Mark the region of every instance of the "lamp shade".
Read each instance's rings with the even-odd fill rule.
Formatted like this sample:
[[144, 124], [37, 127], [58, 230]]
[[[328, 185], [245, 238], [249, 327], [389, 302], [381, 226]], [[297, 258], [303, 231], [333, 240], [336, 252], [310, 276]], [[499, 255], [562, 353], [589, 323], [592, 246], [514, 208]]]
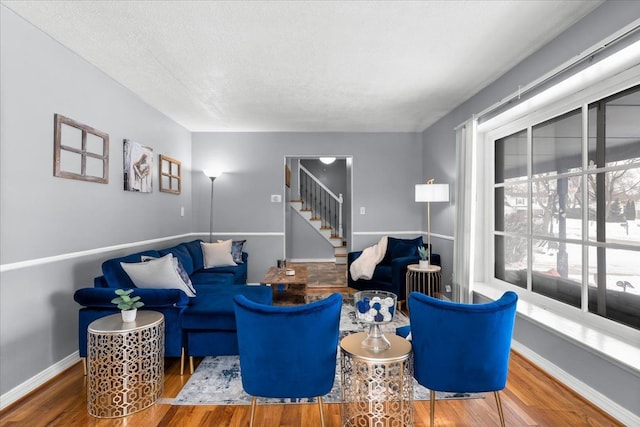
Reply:
[[415, 187], [415, 202], [449, 202], [449, 184], [416, 184]]
[[223, 173], [221, 170], [215, 169], [206, 169], [202, 171], [206, 176], [210, 178], [214, 178], [214, 179], [218, 177]]

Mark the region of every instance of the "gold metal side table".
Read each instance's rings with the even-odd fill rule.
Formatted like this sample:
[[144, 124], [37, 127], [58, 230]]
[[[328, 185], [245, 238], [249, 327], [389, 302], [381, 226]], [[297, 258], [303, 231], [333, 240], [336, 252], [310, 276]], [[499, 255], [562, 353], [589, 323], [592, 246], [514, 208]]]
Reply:
[[136, 321], [124, 323], [120, 313], [94, 320], [88, 327], [88, 356], [87, 407], [90, 415], [100, 418], [112, 418], [126, 416], [144, 409], [155, 403], [162, 393], [164, 384], [164, 317], [161, 313], [153, 311], [138, 311]]
[[390, 349], [375, 353], [362, 347], [360, 342], [368, 335], [364, 332], [348, 335], [340, 341], [341, 355], [342, 401], [341, 414], [343, 427], [413, 427], [413, 362], [410, 342], [394, 334], [384, 334], [391, 343]]
[[406, 281], [406, 291], [407, 299], [410, 291], [417, 291], [436, 298], [440, 298], [442, 294], [442, 288], [441, 267], [436, 265], [430, 265], [426, 268], [420, 268], [418, 264], [412, 264], [407, 266]]

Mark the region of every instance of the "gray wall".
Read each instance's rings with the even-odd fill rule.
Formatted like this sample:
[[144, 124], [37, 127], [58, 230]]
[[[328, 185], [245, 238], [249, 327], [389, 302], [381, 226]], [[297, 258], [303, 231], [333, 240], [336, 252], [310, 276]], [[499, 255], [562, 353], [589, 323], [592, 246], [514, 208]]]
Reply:
[[[234, 236], [245, 235], [251, 245], [249, 268], [249, 282], [259, 282], [268, 267], [284, 256], [284, 204], [270, 202], [270, 194], [284, 195], [284, 157], [318, 156], [325, 153], [343, 156], [353, 156], [353, 238], [352, 247], [358, 250], [378, 241], [382, 232], [402, 236], [409, 232], [422, 229], [422, 207], [414, 202], [413, 185], [421, 181], [422, 169], [422, 143], [420, 134], [410, 133], [193, 133], [193, 176], [194, 230], [208, 232], [209, 224], [210, 182], [200, 171], [210, 165], [219, 166], [228, 171], [215, 181], [214, 230]], [[259, 237], [265, 244], [263, 252], [257, 252], [252, 239]], [[365, 216], [358, 213], [360, 205], [366, 208]]]
[[[0, 108], [1, 214], [0, 355], [0, 394], [5, 393], [77, 351], [77, 319], [79, 306], [72, 300], [75, 289], [92, 285], [93, 278], [99, 274], [101, 262], [111, 256], [133, 251], [137, 248], [109, 250], [104, 248], [183, 234], [192, 231], [191, 196], [191, 156], [190, 133], [153, 109], [130, 92], [3, 6], [0, 6]], [[58, 113], [108, 133], [110, 137], [110, 181], [107, 185], [53, 177], [53, 145], [54, 113]], [[183, 193], [179, 196], [158, 192], [157, 169], [154, 167], [154, 193], [138, 194], [123, 191], [122, 140], [129, 138], [154, 148], [154, 166], [160, 153], [181, 160], [184, 172]], [[41, 258], [59, 256], [65, 258], [42, 264]], [[172, 239], [154, 244], [170, 246]], [[185, 207], [185, 217], [180, 216], [180, 207]]]
[[[489, 86], [423, 132], [424, 150], [423, 166], [425, 178], [435, 177], [437, 182], [448, 182], [452, 184], [451, 195], [455, 195], [455, 127], [518, 89], [518, 85], [526, 85], [637, 19], [640, 15], [640, 2], [624, 1], [608, 1], [550, 43], [526, 59]], [[556, 365], [565, 369], [579, 379], [636, 414], [640, 415], [640, 407], [628, 405], [630, 395], [636, 395], [640, 385], [640, 378], [630, 375], [621, 387], [612, 387], [619, 375], [615, 372], [604, 382], [599, 372], [611, 372], [611, 363], [587, 353], [584, 349], [565, 341], [562, 347], [552, 344], [560, 340], [558, 336], [523, 318], [517, 318], [520, 325], [516, 329], [515, 338], [522, 344], [543, 356]], [[432, 203], [431, 227], [432, 233], [453, 234], [454, 214], [448, 215], [449, 207], [435, 207]], [[453, 245], [448, 246], [446, 253], [434, 243], [445, 261], [453, 258]], [[455, 199], [450, 206], [455, 208]]]

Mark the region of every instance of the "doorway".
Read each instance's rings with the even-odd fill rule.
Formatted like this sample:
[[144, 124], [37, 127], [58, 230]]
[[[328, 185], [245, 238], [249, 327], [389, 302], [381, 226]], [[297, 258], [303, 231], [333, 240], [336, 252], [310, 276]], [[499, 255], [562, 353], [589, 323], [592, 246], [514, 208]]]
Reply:
[[[352, 156], [312, 156], [285, 156], [284, 221], [285, 236], [284, 241], [284, 252], [287, 260], [294, 262], [336, 262], [346, 261], [346, 254], [350, 247], [352, 231]], [[337, 242], [336, 237], [345, 244], [342, 249], [336, 249]], [[330, 232], [332, 239], [326, 238]], [[339, 209], [337, 201], [341, 200]]]

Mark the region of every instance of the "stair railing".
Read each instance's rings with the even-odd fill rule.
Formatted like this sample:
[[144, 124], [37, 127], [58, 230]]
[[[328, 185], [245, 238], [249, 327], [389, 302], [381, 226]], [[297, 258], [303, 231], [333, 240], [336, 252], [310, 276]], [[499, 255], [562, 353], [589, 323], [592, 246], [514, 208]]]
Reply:
[[300, 198], [303, 203], [302, 209], [312, 210], [312, 216], [316, 218], [321, 218], [321, 227], [330, 227], [332, 230], [332, 234], [342, 237], [343, 217], [343, 198], [342, 194], [336, 195], [304, 166], [299, 163], [298, 176]]

